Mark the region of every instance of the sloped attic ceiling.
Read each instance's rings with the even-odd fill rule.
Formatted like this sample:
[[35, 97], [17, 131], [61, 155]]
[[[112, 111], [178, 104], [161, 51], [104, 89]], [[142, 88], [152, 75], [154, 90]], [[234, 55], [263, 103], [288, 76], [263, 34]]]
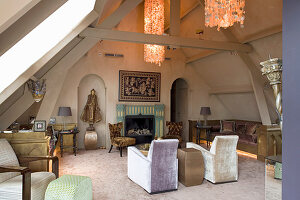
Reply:
[[[12, 47], [3, 54], [0, 58], [0, 65], [2, 70], [1, 74], [3, 82], [0, 89], [1, 93], [1, 97], [0, 102], [2, 103], [5, 99], [2, 93], [7, 93], [6, 97], [13, 93], [14, 91], [36, 72], [53, 56], [73, 39], [81, 31], [98, 17], [98, 14], [93, 11], [95, 0], [84, 1], [84, 2], [74, 0], [70, 0], [62, 6]], [[4, 66], [6, 66], [11, 66], [8, 68]]]
[[[247, 1], [246, 10], [246, 19], [245, 28], [241, 29], [238, 25], [229, 30], [237, 37], [239, 41], [243, 41], [248, 38], [256, 38], [253, 36], [260, 37], [256, 34], [260, 31], [260, 35], [264, 36], [263, 32], [268, 29], [271, 29], [276, 26], [281, 26], [281, 18], [282, 0], [268, 0], [264, 1], [257, 0]], [[181, 0], [181, 15], [180, 36], [190, 38], [220, 41], [230, 41], [222, 32], [219, 32], [215, 29], [204, 27], [204, 15], [203, 0], [193, 0], [185, 1]], [[99, 21], [101, 22], [121, 5], [122, 0], [109, 0], [105, 6], [103, 14]], [[187, 60], [192, 57], [204, 52], [208, 50], [188, 49], [182, 49], [185, 55]], [[41, 65], [40, 70], [37, 70], [35, 74], [40, 76], [39, 77], [50, 69], [54, 65], [45, 62]], [[55, 63], [66, 55], [72, 48], [77, 46], [77, 42], [82, 39], [77, 39], [77, 41], [72, 41], [75, 46], [69, 45], [68, 51], [60, 55], [58, 59], [52, 59], [54, 64]], [[170, 0], [165, 0], [166, 10], [165, 12], [167, 17], [165, 24], [167, 28], [169, 25], [169, 10]], [[206, 73], [200, 69], [197, 60], [194, 60], [191, 64], [196, 67], [200, 78]], [[196, 33], [195, 35], [196, 29], [204, 29], [204, 34], [199, 37]], [[69, 43], [71, 40], [68, 40], [60, 46], [60, 49]], [[259, 56], [250, 56], [257, 62]], [[219, 78], [211, 78], [208, 82], [213, 82]], [[58, 51], [47, 58], [48, 62]], [[116, 27], [116, 30], [121, 30], [126, 26]], [[245, 74], [247, 70], [245, 69], [237, 69]], [[270, 18], [270, 23], [266, 22], [262, 22], [265, 17], [268, 21]], [[142, 33], [142, 26], [139, 25], [138, 31]], [[132, 22], [136, 23], [138, 19], [131, 19]], [[107, 0], [98, 0], [97, 2], [105, 2]], [[256, 10], [261, 10], [262, 8], [264, 12], [256, 12]], [[50, 2], [47, 0], [43, 0], [39, 2]], [[228, 53], [224, 53], [233, 57], [235, 56]], [[217, 85], [211, 84], [212, 89]], [[136, 9], [143, 9], [142, 5]], [[274, 17], [273, 13], [280, 13]], [[247, 85], [250, 81], [248, 76], [247, 81]], [[0, 43], [5, 40], [1, 40], [1, 34], [0, 37]], [[256, 9], [258, 5], [260, 9]], [[34, 8], [29, 11], [30, 13]], [[260, 20], [258, 23], [255, 21]], [[130, 29], [125, 31], [131, 31]], [[216, 59], [220, 59], [217, 56]], [[242, 61], [238, 61], [239, 64]], [[209, 75], [204, 77], [210, 77]], [[43, 65], [43, 69], [41, 69]]]
[[19, 1], [15, 0], [11, 0], [9, 1], [0, 1], [0, 11], [1, 15], [0, 20], [0, 34], [22, 16], [29, 10], [37, 4], [40, 0], [27, 0]]

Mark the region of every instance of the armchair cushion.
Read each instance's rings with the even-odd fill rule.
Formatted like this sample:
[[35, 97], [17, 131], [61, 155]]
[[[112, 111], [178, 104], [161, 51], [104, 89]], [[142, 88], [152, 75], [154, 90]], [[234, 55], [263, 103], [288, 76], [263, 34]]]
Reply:
[[132, 145], [134, 145], [136, 140], [134, 139], [136, 138], [124, 137], [115, 137], [112, 141], [112, 145], [119, 147], [126, 147]]
[[168, 131], [167, 135], [177, 135], [181, 136], [182, 134], [183, 126], [183, 122], [171, 122], [167, 121], [166, 123], [166, 127], [167, 126], [169, 131]]
[[[19, 163], [16, 155], [14, 151], [11, 146], [6, 139], [0, 139], [0, 166], [19, 166]], [[7, 172], [5, 173], [0, 173], [0, 183], [17, 176], [21, 174], [18, 172]]]
[[[56, 178], [54, 174], [49, 172], [37, 172], [31, 174], [31, 199], [38, 200], [44, 200], [44, 197], [46, 189], [49, 183], [54, 180]], [[19, 175], [4, 182], [0, 183], [0, 194], [1, 200], [18, 200], [22, 199], [22, 175]]]
[[180, 144], [182, 141], [182, 137], [178, 135], [166, 135], [161, 138], [166, 139], [178, 139]]
[[111, 124], [109, 123], [110, 136], [111, 140], [116, 137], [121, 137], [121, 129], [123, 128], [123, 124], [124, 123], [120, 122], [116, 124]]

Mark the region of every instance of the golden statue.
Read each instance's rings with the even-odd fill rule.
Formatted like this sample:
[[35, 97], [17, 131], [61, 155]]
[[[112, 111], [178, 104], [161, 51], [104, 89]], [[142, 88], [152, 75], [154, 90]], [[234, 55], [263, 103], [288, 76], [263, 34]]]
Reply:
[[80, 118], [83, 121], [89, 123], [90, 127], [88, 129], [94, 130], [93, 125], [93, 124], [101, 121], [102, 120], [100, 112], [100, 108], [99, 108], [97, 100], [97, 96], [94, 89], [92, 89], [90, 95], [88, 95], [88, 99], [83, 111]]

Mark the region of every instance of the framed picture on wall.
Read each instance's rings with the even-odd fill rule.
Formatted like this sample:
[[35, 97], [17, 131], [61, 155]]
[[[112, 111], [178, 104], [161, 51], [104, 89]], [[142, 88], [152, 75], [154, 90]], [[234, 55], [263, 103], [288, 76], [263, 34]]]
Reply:
[[46, 121], [44, 120], [35, 120], [34, 122], [34, 126], [33, 128], [34, 132], [42, 132], [46, 131]]
[[160, 93], [161, 77], [161, 73], [151, 72], [130, 71], [126, 71], [120, 70], [119, 73], [119, 101], [145, 102], [159, 102], [160, 100]]

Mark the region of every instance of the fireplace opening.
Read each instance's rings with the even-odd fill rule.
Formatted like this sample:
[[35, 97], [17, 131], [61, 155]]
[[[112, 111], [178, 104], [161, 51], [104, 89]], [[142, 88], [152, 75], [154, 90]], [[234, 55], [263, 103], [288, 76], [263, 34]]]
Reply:
[[124, 128], [126, 137], [134, 137], [136, 140], [136, 144], [149, 143], [154, 139], [155, 131], [154, 115], [143, 115], [139, 114], [141, 115], [129, 115], [125, 116], [125, 124]]

